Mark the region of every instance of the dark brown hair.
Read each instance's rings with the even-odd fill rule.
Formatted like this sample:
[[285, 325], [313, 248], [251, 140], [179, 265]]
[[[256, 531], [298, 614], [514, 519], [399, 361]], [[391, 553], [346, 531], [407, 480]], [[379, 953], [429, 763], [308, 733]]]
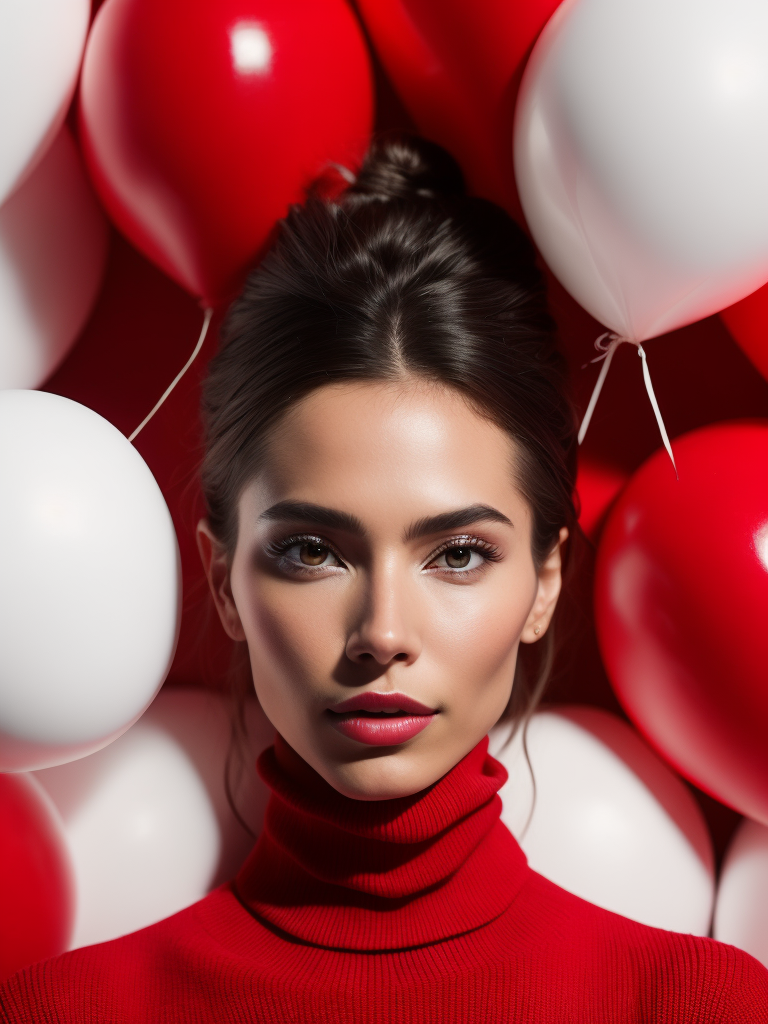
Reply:
[[[313, 390], [328, 384], [349, 381], [394, 381], [417, 377], [455, 389], [514, 440], [517, 484], [533, 513], [533, 560], [539, 566], [558, 539], [560, 527], [574, 527], [575, 419], [567, 392], [564, 361], [557, 350], [553, 322], [547, 308], [544, 283], [528, 238], [503, 210], [486, 200], [466, 196], [459, 167], [445, 150], [420, 138], [398, 136], [374, 143], [354, 183], [330, 200], [315, 188], [303, 205], [294, 206], [280, 225], [274, 246], [251, 274], [240, 297], [232, 304], [222, 329], [222, 348], [211, 363], [203, 398], [206, 446], [201, 475], [211, 529], [231, 553], [236, 543], [238, 498], [259, 467], [271, 429], [288, 409]], [[553, 630], [521, 652], [506, 717], [518, 724], [530, 716], [543, 691], [553, 658]]]

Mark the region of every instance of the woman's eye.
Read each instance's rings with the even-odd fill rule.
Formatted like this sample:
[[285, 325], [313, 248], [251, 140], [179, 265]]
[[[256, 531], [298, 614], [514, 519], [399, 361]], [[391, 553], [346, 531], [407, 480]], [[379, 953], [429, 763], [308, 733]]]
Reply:
[[480, 567], [485, 561], [484, 557], [474, 548], [467, 546], [455, 546], [443, 551], [437, 558], [433, 564], [455, 570], [471, 570]]
[[285, 556], [293, 560], [312, 567], [319, 567], [340, 564], [333, 552], [326, 546], [313, 542], [302, 542], [291, 545], [285, 552]]

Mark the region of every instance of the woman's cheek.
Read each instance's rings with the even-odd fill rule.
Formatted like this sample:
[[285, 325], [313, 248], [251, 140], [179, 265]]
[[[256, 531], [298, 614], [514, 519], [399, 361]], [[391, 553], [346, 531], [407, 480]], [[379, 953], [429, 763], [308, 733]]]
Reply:
[[265, 579], [242, 596], [247, 610], [244, 625], [249, 647], [257, 656], [259, 673], [269, 675], [274, 682], [287, 687], [300, 686], [309, 681], [328, 678], [339, 656], [339, 615], [335, 595], [323, 592], [326, 588], [300, 585], [287, 585], [283, 582]]
[[472, 677], [487, 678], [508, 667], [510, 659], [514, 659], [520, 637], [535, 596], [535, 585], [530, 581], [509, 580], [503, 578], [486, 585], [481, 584], [475, 587], [455, 587], [438, 594], [432, 610], [432, 656], [441, 660], [454, 671], [469, 673]]

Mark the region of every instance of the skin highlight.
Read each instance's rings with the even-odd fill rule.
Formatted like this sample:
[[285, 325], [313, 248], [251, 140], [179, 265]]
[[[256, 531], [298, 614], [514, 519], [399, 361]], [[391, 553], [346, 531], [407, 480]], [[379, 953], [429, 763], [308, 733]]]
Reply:
[[[219, 615], [230, 638], [247, 642], [257, 696], [268, 718], [291, 747], [340, 793], [356, 799], [379, 800], [416, 794], [437, 781], [476, 745], [501, 716], [509, 700], [519, 644], [537, 642], [550, 624], [561, 586], [561, 549], [567, 530], [538, 570], [531, 555], [531, 513], [514, 480], [514, 444], [505, 432], [472, 409], [459, 392], [420, 380], [394, 383], [333, 384], [318, 389], [293, 406], [272, 432], [266, 462], [239, 498], [237, 547], [229, 554], [201, 520], [197, 540]], [[338, 731], [331, 707], [366, 692], [403, 694], [436, 712], [425, 727], [403, 743], [371, 746]]]

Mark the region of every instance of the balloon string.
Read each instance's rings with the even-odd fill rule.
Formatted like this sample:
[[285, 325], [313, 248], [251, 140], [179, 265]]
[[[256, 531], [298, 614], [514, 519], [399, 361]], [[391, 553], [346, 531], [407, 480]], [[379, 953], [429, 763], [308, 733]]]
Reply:
[[618, 346], [623, 343], [635, 344], [642, 362], [643, 380], [656, 420], [664, 446], [669, 456], [678, 479], [679, 477], [671, 445], [653, 387], [648, 367], [646, 354], [641, 344], [610, 332], [605, 332], [596, 339], [595, 347], [601, 353], [589, 362], [592, 363], [602, 361], [603, 365], [593, 391], [578, 433], [578, 445], [582, 444], [593, 415], [596, 404], [603, 387], [612, 360]]
[[[596, 404], [602, 389], [616, 349], [624, 339], [607, 332], [596, 339], [595, 346], [602, 354], [589, 362], [593, 363], [603, 360], [603, 365], [593, 391], [578, 433], [578, 444], [581, 445], [591, 421]], [[610, 338], [609, 344], [604, 348], [602, 344], [606, 338]]]
[[650, 375], [648, 368], [646, 355], [641, 344], [638, 344], [638, 352], [642, 361], [642, 368], [644, 381], [647, 393], [651, 403], [665, 448], [672, 462], [676, 477], [679, 481], [679, 477], [671, 445], [654, 391]]
[[149, 413], [129, 437], [128, 441], [132, 443], [141, 431], [151, 420], [164, 403], [195, 360], [200, 351], [205, 340], [213, 313], [212, 308], [206, 308], [204, 320], [197, 343], [190, 357]]

